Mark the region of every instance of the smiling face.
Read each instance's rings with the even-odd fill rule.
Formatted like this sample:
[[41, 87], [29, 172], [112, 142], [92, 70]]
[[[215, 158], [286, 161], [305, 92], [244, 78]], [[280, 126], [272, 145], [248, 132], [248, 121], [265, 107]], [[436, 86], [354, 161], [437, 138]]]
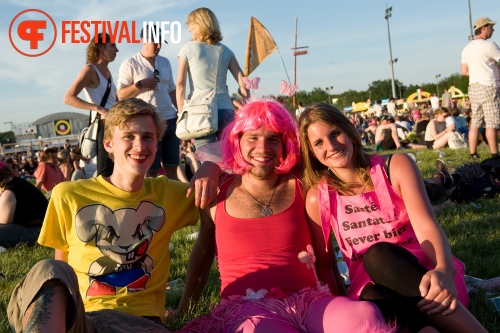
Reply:
[[157, 137], [155, 124], [151, 116], [147, 115], [137, 115], [130, 118], [121, 126], [114, 127], [112, 137], [104, 140], [104, 145], [106, 150], [112, 157], [115, 163], [114, 166], [113, 175], [126, 177], [131, 175], [143, 177], [149, 169], [154, 160], [157, 147]]
[[240, 146], [241, 154], [245, 160], [247, 162], [252, 166], [248, 172], [259, 179], [266, 179], [275, 172], [275, 167], [279, 164], [283, 154], [283, 143], [280, 134], [272, 131], [264, 127], [261, 127], [255, 130], [246, 132], [240, 137]]
[[316, 122], [309, 125], [308, 132], [309, 144], [313, 154], [320, 163], [331, 169], [339, 169], [352, 167], [353, 148], [353, 144], [349, 137], [345, 133], [335, 126], [320, 122]]

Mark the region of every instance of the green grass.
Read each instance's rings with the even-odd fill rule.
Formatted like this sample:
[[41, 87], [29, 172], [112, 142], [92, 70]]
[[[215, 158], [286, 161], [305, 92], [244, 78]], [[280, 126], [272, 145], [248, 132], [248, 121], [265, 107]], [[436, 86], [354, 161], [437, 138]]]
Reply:
[[[477, 201], [482, 207], [478, 208], [468, 205], [455, 205], [445, 208], [437, 213], [437, 219], [448, 236], [454, 255], [462, 260], [466, 266], [466, 274], [472, 276], [484, 279], [500, 276], [500, 262], [498, 254], [500, 250], [500, 200], [498, 196], [494, 199], [484, 199]], [[6, 310], [10, 295], [15, 285], [26, 273], [34, 263], [41, 259], [53, 257], [53, 250], [39, 246], [20, 246], [0, 254], [0, 332], [10, 332], [6, 317]], [[171, 255], [172, 261], [170, 279], [174, 280], [178, 278], [185, 280], [186, 269], [190, 251], [194, 241], [187, 240], [186, 236], [196, 231], [197, 227], [189, 227], [174, 233], [172, 241], [174, 248]], [[219, 301], [220, 286], [216, 264], [213, 264], [208, 283], [199, 304], [184, 318], [175, 321], [169, 324], [170, 329], [175, 330], [183, 326], [189, 319], [202, 314]], [[470, 310], [486, 328], [489, 332], [500, 333], [500, 315], [494, 313], [487, 305], [484, 291], [470, 295]], [[435, 172], [435, 160], [438, 156], [438, 152], [423, 150], [406, 150], [416, 155], [418, 165], [424, 177], [429, 177]], [[446, 155], [442, 157], [452, 169], [468, 161], [468, 152], [464, 150], [440, 149]], [[181, 297], [181, 293], [172, 293], [167, 296], [166, 305], [175, 309]], [[487, 147], [483, 145], [479, 150], [479, 154], [485, 158], [489, 155]]]

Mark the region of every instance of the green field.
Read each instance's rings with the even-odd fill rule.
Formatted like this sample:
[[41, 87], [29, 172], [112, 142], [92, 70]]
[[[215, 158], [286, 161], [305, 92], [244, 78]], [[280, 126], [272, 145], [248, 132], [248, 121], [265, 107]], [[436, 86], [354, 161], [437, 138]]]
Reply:
[[[437, 213], [437, 219], [448, 236], [454, 255], [463, 261], [466, 266], [466, 274], [477, 278], [486, 279], [500, 276], [500, 200], [498, 196], [494, 199], [482, 199], [475, 202], [481, 207], [469, 205], [455, 205], [447, 206]], [[53, 250], [38, 246], [30, 247], [22, 246], [0, 253], [0, 332], [10, 332], [6, 317], [6, 310], [11, 292], [17, 282], [37, 260], [53, 257]], [[194, 241], [188, 240], [186, 236], [196, 231], [196, 227], [188, 227], [174, 234], [172, 241], [174, 248], [172, 252], [172, 263], [170, 279], [174, 280], [178, 278], [185, 279], [187, 263], [190, 251]], [[199, 305], [186, 317], [169, 324], [170, 329], [174, 330], [179, 328], [192, 317], [206, 312], [209, 306], [218, 303], [219, 286], [217, 266], [213, 265], [210, 277]], [[496, 314], [487, 306], [485, 292], [481, 291], [470, 295], [470, 310], [489, 331], [500, 333], [500, 314]], [[438, 156], [437, 152], [425, 150], [408, 150], [416, 156], [418, 165], [424, 177], [430, 177], [435, 170], [435, 160]], [[452, 169], [468, 161], [468, 152], [464, 150], [457, 150], [441, 149], [445, 156], [442, 157]], [[166, 305], [175, 308], [180, 300], [180, 294], [172, 293], [167, 296]], [[481, 156], [488, 156], [487, 147], [483, 145], [478, 149]]]

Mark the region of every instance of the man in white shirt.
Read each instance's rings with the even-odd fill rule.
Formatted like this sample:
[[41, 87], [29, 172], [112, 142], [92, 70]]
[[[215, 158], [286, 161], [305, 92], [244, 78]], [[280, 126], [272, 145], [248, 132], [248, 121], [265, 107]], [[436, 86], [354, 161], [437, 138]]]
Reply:
[[389, 114], [393, 117], [396, 117], [397, 113], [396, 105], [394, 96], [389, 99], [389, 103], [387, 105], [387, 110]]
[[176, 107], [176, 88], [172, 73], [171, 65], [168, 59], [159, 55], [161, 48], [161, 31], [153, 25], [147, 27], [146, 31], [141, 31], [142, 48], [140, 52], [123, 62], [120, 67], [117, 88], [117, 95], [121, 99], [136, 97], [145, 101], [156, 107], [156, 111], [165, 122], [167, 126], [162, 138], [159, 142], [155, 160], [147, 174], [148, 177], [156, 177], [161, 167], [160, 162], [163, 162], [165, 174], [169, 179], [177, 180], [177, 167], [179, 163], [179, 152], [180, 141], [175, 134], [177, 114]]
[[498, 130], [500, 127], [500, 93], [499, 70], [496, 62], [500, 60], [500, 49], [496, 43], [487, 40], [493, 35], [495, 22], [485, 17], [481, 17], [476, 22], [474, 26], [475, 32], [475, 39], [470, 42], [462, 51], [461, 72], [463, 76], [469, 76], [469, 96], [471, 104], [472, 116], [469, 131], [469, 145], [471, 158], [475, 159], [479, 158], [476, 152], [478, 141], [479, 128], [486, 127], [485, 133], [492, 157], [498, 155]]
[[382, 102], [381, 100], [377, 100], [375, 105], [373, 109], [374, 109], [375, 114], [379, 119], [382, 115]]
[[298, 120], [301, 114], [305, 109], [305, 106], [304, 108], [301, 102], [299, 102], [298, 105], [298, 109], [296, 111], [296, 119]]
[[439, 101], [439, 97], [437, 97], [437, 93], [433, 93], [431, 98], [430, 99], [431, 107], [433, 111], [435, 111], [440, 108]]

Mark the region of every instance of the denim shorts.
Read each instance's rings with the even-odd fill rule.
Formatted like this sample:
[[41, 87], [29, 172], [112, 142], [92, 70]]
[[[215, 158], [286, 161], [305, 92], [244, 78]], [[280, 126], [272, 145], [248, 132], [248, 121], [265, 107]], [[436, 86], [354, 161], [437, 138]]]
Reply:
[[161, 140], [158, 143], [158, 149], [156, 154], [155, 159], [150, 169], [152, 171], [156, 171], [160, 170], [162, 161], [164, 167], [175, 167], [179, 165], [180, 139], [175, 135], [176, 127], [176, 118], [166, 120], [166, 128]]

